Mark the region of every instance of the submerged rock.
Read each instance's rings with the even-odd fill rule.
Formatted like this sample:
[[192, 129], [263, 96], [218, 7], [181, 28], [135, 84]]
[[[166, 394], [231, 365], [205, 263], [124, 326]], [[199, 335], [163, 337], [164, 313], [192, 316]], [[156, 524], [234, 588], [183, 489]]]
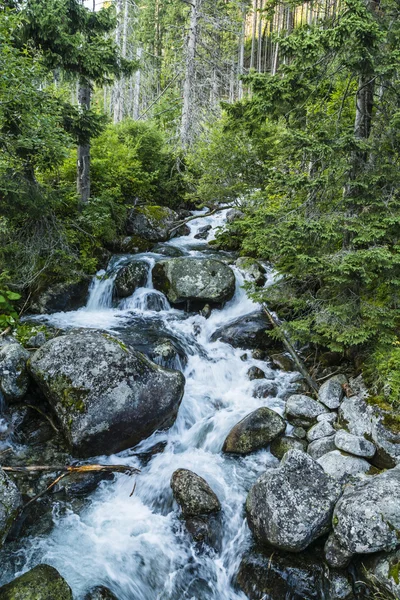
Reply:
[[181, 508], [184, 516], [189, 517], [209, 514], [219, 511], [221, 507], [220, 503], [216, 495], [208, 484], [203, 478], [189, 470], [185, 469], [179, 469], [173, 473], [171, 480], [171, 486], [173, 493], [175, 499]]
[[237, 577], [238, 584], [250, 600], [319, 600], [323, 598], [331, 600], [350, 600], [354, 598], [351, 584], [348, 577], [342, 573], [327, 572], [324, 563], [317, 554], [307, 551], [298, 555], [274, 550], [260, 551], [252, 550], [242, 559]]
[[0, 588], [0, 596], [1, 600], [72, 600], [72, 593], [69, 586], [56, 569], [48, 565], [43, 564], [37, 566], [8, 584]]
[[294, 394], [287, 399], [285, 410], [285, 414], [289, 421], [295, 425], [304, 426], [309, 426], [314, 423], [320, 414], [329, 412], [327, 408], [323, 405], [310, 397], [303, 394]]
[[147, 437], [157, 429], [170, 426], [174, 420], [184, 391], [184, 377], [180, 372], [167, 370], [151, 362], [143, 355], [126, 346], [117, 338], [101, 332], [86, 330], [79, 330], [48, 342], [34, 354], [30, 361], [30, 371], [57, 415], [74, 456], [89, 456], [114, 453], [133, 446]]
[[189, 301], [197, 301], [215, 303], [222, 303], [232, 298], [235, 290], [235, 277], [231, 268], [218, 260], [189, 257], [164, 260], [156, 264], [153, 270], [153, 281], [155, 288], [163, 292], [174, 305]]
[[285, 431], [286, 425], [284, 421], [280, 415], [274, 411], [266, 407], [261, 407], [245, 417], [233, 427], [226, 438], [222, 448], [224, 453], [246, 454], [267, 446], [273, 440]]
[[10, 402], [21, 400], [26, 395], [29, 384], [29, 377], [27, 369], [27, 361], [31, 354], [18, 343], [14, 342], [5, 345], [0, 348], [0, 389], [7, 401]]
[[390, 551], [396, 549], [399, 544], [400, 516], [400, 466], [347, 487], [335, 508], [332, 522], [333, 522], [334, 533], [340, 544], [349, 554], [367, 554], [382, 551]]
[[22, 504], [22, 497], [17, 487], [12, 479], [0, 468], [0, 547], [4, 542], [5, 538], [10, 530]]
[[123, 267], [119, 270], [114, 283], [116, 293], [121, 299], [132, 295], [137, 288], [141, 287], [145, 287], [150, 269], [150, 265], [145, 261], [136, 260]]
[[215, 341], [220, 340], [231, 345], [236, 348], [247, 348], [252, 349], [268, 347], [272, 345], [272, 338], [266, 333], [271, 330], [271, 324], [263, 313], [255, 312], [248, 315], [241, 317], [222, 327], [216, 330], [211, 337], [211, 341]]
[[247, 498], [246, 509], [249, 526], [258, 542], [293, 552], [300, 552], [315, 540], [329, 530], [334, 507], [341, 493], [341, 486], [323, 471], [322, 467], [307, 454], [298, 450], [291, 450], [283, 458], [278, 468], [268, 469], [251, 488]]

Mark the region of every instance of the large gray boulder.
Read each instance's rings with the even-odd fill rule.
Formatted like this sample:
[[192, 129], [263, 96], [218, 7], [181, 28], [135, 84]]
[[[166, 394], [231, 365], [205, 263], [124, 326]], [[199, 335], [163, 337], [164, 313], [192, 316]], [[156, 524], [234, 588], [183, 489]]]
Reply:
[[179, 220], [177, 213], [169, 208], [155, 205], [141, 207], [137, 207], [129, 211], [126, 226], [126, 232], [130, 235], [153, 243], [166, 241], [171, 237], [170, 230]]
[[249, 414], [233, 427], [225, 440], [223, 447], [223, 451], [227, 453], [246, 454], [267, 446], [273, 440], [282, 434], [285, 430], [286, 426], [285, 422], [279, 414], [272, 410], [266, 407], [262, 407]]
[[22, 504], [22, 497], [17, 487], [12, 479], [0, 468], [0, 546], [3, 544], [5, 539]]
[[376, 451], [374, 444], [361, 436], [356, 436], [345, 431], [342, 429], [337, 432], [335, 438], [335, 444], [338, 449], [356, 456], [367, 458], [372, 458]]
[[11, 402], [20, 400], [24, 397], [27, 391], [29, 383], [29, 376], [27, 370], [27, 362], [31, 354], [18, 343], [14, 342], [5, 345], [0, 348], [0, 389], [7, 401]]
[[74, 455], [82, 457], [114, 453], [133, 446], [150, 435], [157, 429], [170, 426], [175, 419], [184, 390], [184, 377], [180, 372], [168, 370], [152, 363], [144, 355], [126, 346], [118, 339], [108, 334], [96, 331], [79, 330], [48, 342], [35, 353], [29, 363], [30, 372], [53, 408], [60, 422], [64, 434]]
[[154, 287], [164, 293], [172, 304], [178, 304], [188, 301], [197, 301], [215, 303], [221, 303], [231, 299], [235, 291], [235, 277], [231, 268], [218, 260], [190, 257], [181, 257], [158, 262], [153, 269], [153, 281]]
[[371, 465], [363, 458], [343, 453], [338, 450], [333, 450], [320, 457], [317, 462], [321, 465], [326, 473], [338, 480], [344, 481], [352, 477], [357, 477], [366, 474], [371, 469]]
[[215, 341], [220, 340], [231, 345], [236, 348], [246, 348], [253, 349], [270, 347], [273, 341], [267, 332], [271, 330], [271, 324], [268, 320], [267, 316], [259, 312], [255, 312], [248, 315], [236, 319], [230, 323], [216, 330], [211, 337], [211, 341]]
[[118, 297], [123, 298], [127, 297], [133, 294], [136, 289], [140, 287], [145, 287], [150, 269], [150, 265], [145, 261], [136, 260], [124, 266], [119, 270], [114, 282], [115, 291]]
[[88, 296], [91, 277], [87, 276], [83, 276], [78, 281], [72, 282], [67, 282], [55, 284], [44, 291], [35, 296], [30, 308], [30, 313], [49, 314], [58, 312], [76, 310], [84, 305]]
[[347, 487], [336, 505], [332, 521], [335, 535], [339, 543], [349, 554], [367, 554], [382, 551], [391, 551], [399, 547], [400, 515], [400, 466], [390, 470]]
[[318, 400], [326, 406], [331, 409], [337, 409], [344, 395], [343, 384], [347, 382], [347, 378], [343, 375], [337, 375], [332, 377], [322, 384], [319, 390], [318, 396]]
[[323, 471], [322, 467], [307, 454], [298, 450], [291, 450], [283, 458], [278, 468], [267, 470], [250, 489], [246, 504], [248, 522], [257, 542], [293, 552], [299, 552], [329, 530], [334, 507], [341, 493], [341, 486]]
[[183, 513], [186, 517], [210, 514], [219, 511], [221, 507], [220, 503], [215, 493], [203, 478], [189, 470], [185, 469], [179, 469], [173, 473], [171, 480], [171, 486], [173, 493], [175, 499], [181, 508]]
[[69, 586], [56, 569], [48, 565], [43, 564], [37, 566], [8, 584], [0, 588], [0, 596], [1, 600], [72, 600], [72, 592]]
[[330, 412], [325, 406], [312, 398], [303, 394], [294, 394], [289, 397], [286, 403], [285, 410], [285, 415], [292, 424], [300, 426], [309, 426], [314, 423], [319, 415]]

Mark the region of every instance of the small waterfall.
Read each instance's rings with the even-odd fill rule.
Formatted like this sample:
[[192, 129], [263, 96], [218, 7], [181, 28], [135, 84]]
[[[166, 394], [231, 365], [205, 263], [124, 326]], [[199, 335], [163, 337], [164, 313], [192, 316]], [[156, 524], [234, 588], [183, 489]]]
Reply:
[[163, 311], [167, 311], [171, 308], [164, 294], [156, 290], [147, 288], [138, 288], [130, 297], [122, 301], [119, 306], [123, 310], [129, 310], [152, 311], [158, 312]]
[[86, 307], [86, 311], [94, 311], [112, 307], [114, 280], [116, 275], [116, 271], [113, 276], [108, 273], [104, 270], [100, 270], [95, 276], [91, 284], [89, 292], [89, 296]]

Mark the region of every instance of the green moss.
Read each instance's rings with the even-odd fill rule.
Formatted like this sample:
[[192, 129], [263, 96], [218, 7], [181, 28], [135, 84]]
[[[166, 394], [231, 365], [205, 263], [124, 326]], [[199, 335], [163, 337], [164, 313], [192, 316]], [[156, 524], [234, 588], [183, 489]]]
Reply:
[[155, 205], [149, 205], [151, 206], [146, 206], [137, 210], [137, 211], [145, 216], [150, 220], [159, 222], [169, 217], [169, 210], [164, 207], [159, 206]]
[[334, 515], [332, 522], [334, 526], [337, 526], [339, 522], [339, 520], [337, 516], [338, 515]]
[[126, 345], [120, 340], [108, 334], [104, 333], [103, 332], [103, 337], [109, 341], [118, 345], [124, 352], [128, 353], [128, 349]]
[[383, 410], [386, 411], [391, 411], [393, 410], [393, 406], [386, 401], [383, 397], [378, 395], [379, 396], [371, 396], [366, 399], [366, 401], [369, 405], [378, 407]]
[[72, 600], [72, 593], [68, 585], [65, 581], [55, 569], [47, 565], [39, 565], [0, 589], [0, 597], [4, 600]]
[[46, 339], [50, 339], [50, 335], [45, 325], [22, 324], [17, 327], [16, 334], [16, 339], [25, 347], [30, 338], [40, 333], [45, 333]]
[[137, 248], [140, 252], [144, 252], [149, 250], [153, 244], [153, 242], [151, 242], [138, 235], [133, 235], [130, 240], [129, 243], [125, 249], [128, 251], [128, 247], [134, 252]]
[[391, 578], [395, 581], [396, 585], [399, 585], [400, 580], [399, 573], [400, 566], [400, 562], [396, 562], [398, 563], [394, 563], [390, 564], [388, 575]]

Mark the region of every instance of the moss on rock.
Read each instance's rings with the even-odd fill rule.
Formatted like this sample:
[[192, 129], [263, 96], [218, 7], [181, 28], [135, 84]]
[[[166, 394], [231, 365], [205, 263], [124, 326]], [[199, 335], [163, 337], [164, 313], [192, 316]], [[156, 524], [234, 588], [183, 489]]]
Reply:
[[0, 600], [73, 600], [71, 589], [55, 568], [48, 565], [42, 564], [29, 571], [8, 584], [0, 588]]

